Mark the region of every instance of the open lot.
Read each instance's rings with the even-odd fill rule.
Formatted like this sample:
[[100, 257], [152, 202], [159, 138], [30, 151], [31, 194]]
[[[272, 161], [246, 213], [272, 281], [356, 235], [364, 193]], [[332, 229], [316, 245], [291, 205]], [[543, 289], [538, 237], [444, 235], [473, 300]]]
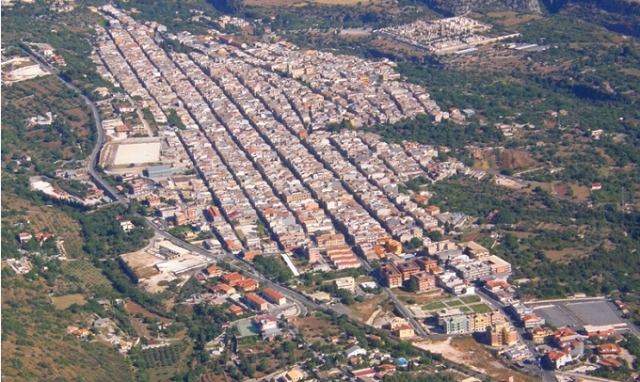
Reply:
[[614, 312], [612, 307], [604, 300], [600, 301], [566, 302], [543, 305], [535, 308], [535, 312], [546, 320], [550, 325], [558, 327], [570, 326], [571, 325], [581, 327], [585, 325], [625, 325], [624, 321]]
[[492, 354], [482, 345], [477, 342], [471, 337], [466, 337], [452, 338], [442, 341], [421, 343], [416, 346], [432, 352], [441, 354], [446, 358], [458, 363], [463, 364], [473, 370], [489, 376], [501, 381], [507, 381], [509, 377], [513, 377], [515, 381], [523, 381], [527, 382], [540, 381], [537, 377], [528, 375], [515, 371], [504, 364]]
[[128, 165], [132, 163], [134, 164], [153, 163], [160, 161], [160, 156], [161, 142], [148, 142], [146, 143], [121, 144], [114, 148], [114, 152], [113, 165]]
[[63, 296], [56, 297], [52, 297], [52, 302], [56, 309], [61, 310], [67, 309], [69, 307], [74, 304], [83, 305], [88, 302], [82, 294], [71, 294]]

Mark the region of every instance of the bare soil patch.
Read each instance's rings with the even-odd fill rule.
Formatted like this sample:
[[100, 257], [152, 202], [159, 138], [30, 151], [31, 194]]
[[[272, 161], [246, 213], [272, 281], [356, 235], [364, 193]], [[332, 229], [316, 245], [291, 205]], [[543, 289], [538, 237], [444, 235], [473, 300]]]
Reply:
[[56, 297], [52, 297], [52, 302], [56, 309], [61, 310], [67, 309], [69, 307], [74, 304], [83, 305], [88, 302], [82, 294], [73, 294], [69, 295]]

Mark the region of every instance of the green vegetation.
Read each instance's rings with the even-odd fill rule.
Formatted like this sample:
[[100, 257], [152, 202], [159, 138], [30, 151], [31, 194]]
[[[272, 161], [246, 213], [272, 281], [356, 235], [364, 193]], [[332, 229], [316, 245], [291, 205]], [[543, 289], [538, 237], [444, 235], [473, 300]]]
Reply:
[[66, 66], [60, 68], [62, 76], [78, 86], [90, 97], [94, 96], [92, 89], [96, 86], [112, 86], [98, 75], [95, 69], [95, 64], [91, 61], [90, 56], [92, 49], [91, 45], [95, 35], [94, 27], [103, 23], [103, 19], [97, 14], [90, 11], [86, 6], [95, 2], [91, 0], [83, 0], [70, 12], [57, 12], [49, 10], [50, 4], [45, 2], [25, 3], [16, 3], [12, 10], [3, 10], [2, 15], [3, 46], [20, 45], [28, 49], [29, 43], [49, 43], [65, 60]]
[[79, 198], [84, 199], [89, 193], [89, 191], [92, 186], [89, 184], [73, 179], [68, 180], [64, 179], [57, 182], [58, 186], [70, 194]]
[[293, 275], [291, 271], [286, 264], [285, 265], [278, 255], [270, 256], [259, 255], [254, 258], [253, 264], [256, 270], [271, 279], [281, 283], [287, 282]]
[[184, 350], [184, 346], [181, 344], [179, 345], [173, 345], [145, 350], [141, 351], [144, 362], [144, 366], [146, 369], [170, 366], [179, 361], [181, 355]]
[[476, 305], [472, 305], [470, 306], [474, 313], [488, 313], [492, 311], [492, 309], [488, 306], [484, 304], [478, 304]]
[[478, 296], [472, 295], [470, 296], [465, 296], [460, 298], [461, 301], [467, 304], [475, 303], [480, 302], [480, 298]]
[[434, 302], [429, 304], [428, 304], [423, 307], [423, 310], [430, 311], [438, 310], [447, 308], [447, 306], [442, 302]]
[[[48, 76], [33, 80], [20, 82], [9, 87], [3, 85], [2, 98], [2, 160], [8, 173], [46, 175], [53, 178], [57, 169], [63, 166], [59, 161], [82, 160], [91, 152], [96, 139], [92, 116], [87, 105], [75, 92], [67, 88], [58, 79]], [[56, 116], [51, 124], [30, 126], [27, 119], [40, 115], [44, 116], [48, 111]], [[78, 164], [71, 163], [64, 165], [69, 168], [77, 168]], [[75, 192], [71, 184], [64, 184]], [[79, 187], [76, 192], [83, 193]]]

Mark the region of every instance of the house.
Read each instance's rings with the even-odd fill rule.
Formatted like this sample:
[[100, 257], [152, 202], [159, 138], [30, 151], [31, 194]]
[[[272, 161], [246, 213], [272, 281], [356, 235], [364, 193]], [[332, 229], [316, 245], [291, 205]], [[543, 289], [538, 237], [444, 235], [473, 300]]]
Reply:
[[214, 265], [211, 266], [205, 269], [205, 273], [210, 277], [218, 277], [222, 276], [223, 272], [221, 269]]
[[222, 295], [231, 295], [235, 293], [236, 293], [236, 289], [228, 284], [220, 283], [210, 288], [210, 291], [215, 294]]
[[376, 371], [372, 368], [365, 368], [367, 369], [352, 370], [351, 373], [352, 373], [354, 378], [359, 381], [361, 380], [365, 380], [365, 378], [369, 378], [373, 377], [376, 373]]
[[598, 182], [595, 182], [591, 184], [591, 190], [593, 191], [597, 190], [601, 190], [602, 188], [602, 184]]
[[403, 326], [407, 325], [408, 323], [405, 318], [398, 317], [394, 317], [390, 320], [389, 324], [389, 328], [393, 331], [397, 330], [398, 329]]
[[338, 278], [333, 280], [333, 282], [334, 286], [338, 289], [342, 289], [353, 290], [355, 287], [355, 279], [352, 277], [341, 277], [343, 278]]
[[532, 330], [530, 334], [531, 338], [535, 345], [536, 344], [544, 344], [546, 339], [547, 338], [553, 335], [552, 331], [548, 329], [539, 327], [537, 327]]
[[278, 336], [282, 335], [282, 333], [278, 326], [276, 318], [270, 315], [265, 315], [261, 316], [254, 316], [253, 320], [255, 324], [260, 330], [262, 336], [264, 340], [271, 340]]
[[622, 366], [622, 364], [615, 359], [611, 358], [605, 358], [607, 359], [602, 359], [597, 362], [598, 365], [605, 367], [614, 368], [618, 368]]
[[253, 279], [247, 279], [245, 280], [241, 280], [237, 282], [235, 286], [236, 288], [245, 292], [248, 292], [256, 290], [259, 286], [259, 282]]
[[18, 234], [18, 239], [21, 244], [24, 243], [25, 243], [32, 239], [32, 235], [31, 234], [26, 232], [21, 232], [23, 233]]
[[425, 208], [425, 210], [428, 215], [433, 216], [434, 216], [441, 213], [439, 207], [432, 205], [429, 206]]
[[286, 373], [281, 379], [285, 382], [297, 382], [303, 380], [305, 376], [303, 372], [296, 368], [294, 368]]
[[232, 314], [237, 315], [241, 315], [244, 313], [244, 309], [241, 307], [236, 305], [232, 305], [228, 310], [229, 313]]
[[265, 299], [273, 304], [278, 305], [284, 305], [286, 302], [286, 298], [282, 295], [273, 289], [271, 288], [267, 288], [263, 290], [262, 294]]
[[120, 222], [120, 226], [122, 230], [126, 233], [127, 233], [134, 229], [135, 227], [133, 223], [129, 220], [124, 220]]
[[404, 340], [415, 337], [415, 333], [414, 328], [407, 324], [404, 325], [396, 329], [396, 334], [399, 339]]
[[567, 347], [569, 343], [577, 339], [580, 336], [575, 332], [568, 328], [556, 330], [553, 334], [553, 339], [557, 346], [563, 348]]
[[543, 319], [532, 313], [526, 315], [521, 318], [521, 322], [524, 328], [528, 329], [532, 329], [544, 325], [546, 321]]
[[616, 344], [607, 343], [607, 344], [598, 345], [597, 348], [597, 353], [600, 355], [618, 355], [622, 353], [622, 349]]
[[346, 358], [350, 358], [362, 355], [363, 356], [367, 354], [366, 350], [356, 345], [346, 350], [345, 349], [344, 355]]
[[558, 369], [573, 361], [573, 359], [567, 350], [561, 351], [551, 351], [546, 354], [545, 358], [549, 363], [552, 366], [556, 369]]
[[221, 276], [221, 281], [231, 286], [235, 286], [239, 281], [245, 280], [245, 277], [240, 274], [236, 272], [232, 272], [234, 273], [223, 274], [225, 275]]
[[254, 293], [247, 293], [243, 298], [244, 303], [248, 305], [251, 308], [258, 311], [262, 311], [266, 310], [268, 306], [267, 302], [258, 296]]

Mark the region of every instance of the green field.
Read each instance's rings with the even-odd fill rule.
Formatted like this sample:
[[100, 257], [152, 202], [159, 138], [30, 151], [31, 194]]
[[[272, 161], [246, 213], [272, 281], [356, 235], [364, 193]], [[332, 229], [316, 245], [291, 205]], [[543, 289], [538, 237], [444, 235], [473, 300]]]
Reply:
[[461, 301], [467, 304], [475, 303], [480, 302], [480, 298], [478, 296], [472, 295], [470, 296], [465, 296], [460, 298]]
[[105, 294], [111, 290], [112, 288], [110, 281], [103, 275], [101, 271], [97, 268], [88, 260], [79, 260], [73, 261], [65, 262], [63, 266], [63, 272], [73, 278], [77, 278], [80, 282], [92, 292], [98, 294]]
[[488, 313], [492, 311], [492, 309], [488, 306], [484, 304], [478, 304], [476, 305], [472, 305], [471, 307], [475, 313]]
[[442, 302], [435, 302], [424, 306], [423, 309], [423, 310], [430, 311], [444, 309], [448, 307]]
[[447, 305], [450, 307], [457, 307], [463, 305], [463, 302], [459, 300], [456, 299], [456, 300], [447, 301], [446, 304]]

